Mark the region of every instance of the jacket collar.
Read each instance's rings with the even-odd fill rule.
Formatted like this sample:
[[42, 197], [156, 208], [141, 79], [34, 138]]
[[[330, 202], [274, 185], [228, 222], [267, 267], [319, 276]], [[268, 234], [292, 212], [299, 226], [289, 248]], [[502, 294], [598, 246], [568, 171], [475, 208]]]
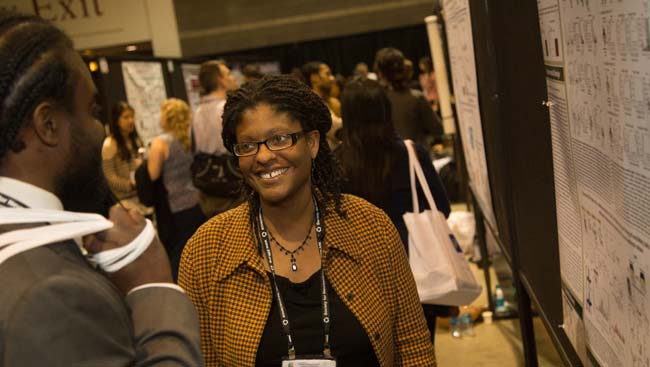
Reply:
[[[229, 276], [244, 264], [258, 272], [262, 277], [266, 279], [266, 272], [259, 249], [259, 245], [250, 220], [250, 208], [247, 202], [233, 210], [233, 216], [230, 220], [233, 229], [239, 225], [246, 228], [245, 230], [223, 231], [225, 237], [229, 238], [228, 244], [217, 246], [217, 261], [215, 273], [215, 279], [220, 282]], [[358, 263], [362, 261], [363, 255], [360, 246], [355, 245], [359, 242], [356, 234], [345, 218], [341, 218], [334, 210], [334, 204], [328, 204], [328, 213], [324, 219], [325, 227], [325, 246], [327, 251], [332, 250], [338, 251]]]
[[[230, 227], [222, 230], [223, 235], [229, 239], [227, 244], [222, 243], [217, 246], [217, 261], [215, 273], [215, 277], [217, 281], [221, 281], [230, 275], [243, 264], [245, 264], [257, 271], [261, 276], [265, 277], [265, 271], [250, 221], [249, 210], [249, 206], [247, 202], [232, 210], [232, 218], [224, 225]], [[220, 241], [217, 238], [215, 242]]]
[[63, 206], [60, 200], [52, 193], [38, 187], [22, 181], [7, 177], [0, 176], [0, 202], [7, 200], [7, 205], [11, 207], [25, 207], [42, 209], [63, 210]]

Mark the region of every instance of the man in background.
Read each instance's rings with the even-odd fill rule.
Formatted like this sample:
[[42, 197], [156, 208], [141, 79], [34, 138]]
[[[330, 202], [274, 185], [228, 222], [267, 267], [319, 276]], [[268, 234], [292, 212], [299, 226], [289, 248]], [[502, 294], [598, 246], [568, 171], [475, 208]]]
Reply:
[[[62, 235], [60, 241], [17, 253], [5, 259], [7, 247], [0, 250], [0, 277], [3, 282], [0, 292], [0, 366], [107, 366], [202, 365], [198, 319], [195, 309], [180, 287], [173, 284], [169, 262], [162, 246], [155, 236], [145, 251], [128, 265], [110, 273], [98, 272], [86, 258], [86, 252], [95, 253], [127, 245], [145, 228], [144, 218], [136, 212], [114, 207], [109, 212], [113, 228], [86, 237], [82, 244]], [[0, 102], [3, 107], [0, 113], [0, 209], [46, 210], [53, 215], [66, 214], [62, 210], [92, 213], [105, 213], [110, 192], [101, 167], [101, 147], [104, 136], [103, 126], [94, 118], [96, 90], [86, 66], [74, 49], [71, 40], [61, 31], [39, 17], [0, 12]], [[40, 225], [47, 229], [48, 224], [13, 224], [18, 215], [4, 212], [0, 233], [16, 234]], [[46, 233], [47, 241], [60, 234], [60, 230]]]
[[332, 150], [338, 145], [339, 140], [336, 136], [337, 132], [342, 128], [342, 121], [340, 117], [340, 100], [331, 97], [331, 91], [335, 83], [335, 79], [328, 65], [322, 62], [316, 61], [305, 63], [301, 69], [304, 80], [316, 94], [320, 96], [328, 107], [330, 111], [332, 119], [332, 127], [327, 134], [327, 140], [329, 145]]
[[[238, 85], [230, 73], [229, 69], [222, 60], [212, 60], [202, 63], [199, 72], [199, 81], [201, 89], [201, 98], [200, 103], [194, 114], [192, 126], [195, 152], [222, 156], [230, 154], [224, 146], [221, 136], [222, 128], [222, 116], [228, 91], [236, 89]], [[199, 189], [199, 202], [202, 210], [208, 218], [235, 207], [240, 202], [238, 195], [228, 192], [214, 192], [208, 193]]]

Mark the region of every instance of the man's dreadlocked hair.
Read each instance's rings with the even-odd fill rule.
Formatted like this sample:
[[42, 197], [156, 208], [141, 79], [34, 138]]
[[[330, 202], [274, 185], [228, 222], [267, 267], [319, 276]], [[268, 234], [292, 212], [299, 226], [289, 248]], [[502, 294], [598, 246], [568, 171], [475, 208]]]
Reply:
[[49, 22], [37, 17], [2, 11], [0, 15], [0, 163], [9, 151], [18, 152], [25, 148], [24, 142], [17, 140], [17, 136], [25, 121], [39, 103], [46, 99], [54, 100], [71, 112], [74, 108], [74, 87], [76, 79], [64, 60], [64, 52], [72, 48], [72, 41], [61, 31]]
[[[270, 105], [277, 112], [286, 113], [293, 119], [299, 122], [304, 131], [318, 130], [320, 134], [319, 150], [313, 164], [312, 184], [316, 186], [325, 203], [334, 202], [335, 210], [340, 216], [345, 217], [340, 207], [341, 201], [340, 181], [341, 173], [338, 163], [332, 154], [326, 139], [326, 135], [332, 124], [330, 112], [320, 97], [313, 92], [310, 88], [293, 76], [285, 75], [267, 75], [261, 79], [245, 84], [239, 89], [229, 92], [222, 117], [223, 121], [222, 139], [225, 146], [232, 153], [233, 145], [237, 143], [235, 131], [245, 112], [263, 103]], [[244, 184], [243, 190], [250, 198], [255, 199], [252, 188]], [[325, 212], [325, 206], [321, 209]]]

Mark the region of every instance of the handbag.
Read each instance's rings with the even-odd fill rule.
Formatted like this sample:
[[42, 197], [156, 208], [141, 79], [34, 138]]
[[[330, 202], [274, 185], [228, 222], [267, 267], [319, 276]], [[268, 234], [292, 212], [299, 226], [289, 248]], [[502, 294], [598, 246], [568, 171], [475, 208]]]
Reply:
[[[449, 227], [443, 213], [438, 211], [423, 171], [416, 154], [412, 140], [406, 140], [405, 144], [408, 152], [411, 190], [413, 206], [413, 212], [407, 212], [403, 216], [409, 235], [409, 262], [416, 282], [418, 293], [421, 303], [456, 306], [469, 304], [481, 294], [482, 286], [477, 282], [461, 249]], [[416, 183], [416, 176], [431, 209], [420, 212], [419, 207]]]
[[196, 188], [209, 195], [219, 197], [235, 197], [239, 196], [239, 189], [242, 176], [236, 162], [236, 158], [232, 155], [227, 153], [221, 154], [212, 154], [199, 152], [194, 155], [193, 161], [190, 167], [193, 183]]

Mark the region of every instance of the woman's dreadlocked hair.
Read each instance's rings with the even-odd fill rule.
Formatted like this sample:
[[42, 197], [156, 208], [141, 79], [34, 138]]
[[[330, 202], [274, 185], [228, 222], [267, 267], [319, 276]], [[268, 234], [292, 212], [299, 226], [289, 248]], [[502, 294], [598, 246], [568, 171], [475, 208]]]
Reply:
[[3, 10], [0, 14], [0, 163], [9, 151], [18, 152], [25, 148], [25, 143], [16, 139], [25, 121], [39, 103], [46, 99], [54, 100], [71, 112], [74, 108], [74, 91], [76, 79], [72, 70], [67, 66], [63, 56], [66, 50], [72, 50], [72, 41], [60, 30], [48, 22], [36, 16], [29, 16]]
[[[231, 153], [236, 140], [235, 128], [241, 121], [244, 113], [262, 103], [270, 105], [278, 112], [286, 113], [293, 119], [299, 122], [304, 131], [318, 130], [320, 134], [319, 150], [313, 164], [312, 184], [316, 186], [325, 204], [332, 202], [335, 206], [335, 210], [340, 216], [345, 217], [345, 213], [340, 209], [341, 201], [340, 181], [341, 173], [338, 163], [332, 154], [326, 139], [326, 135], [332, 124], [330, 112], [320, 97], [313, 92], [310, 88], [293, 76], [285, 75], [267, 75], [261, 79], [245, 84], [240, 88], [229, 93], [222, 117], [223, 121], [222, 139], [225, 146]], [[243, 192], [255, 200], [252, 189], [244, 183]], [[326, 205], [322, 209], [325, 214]]]

